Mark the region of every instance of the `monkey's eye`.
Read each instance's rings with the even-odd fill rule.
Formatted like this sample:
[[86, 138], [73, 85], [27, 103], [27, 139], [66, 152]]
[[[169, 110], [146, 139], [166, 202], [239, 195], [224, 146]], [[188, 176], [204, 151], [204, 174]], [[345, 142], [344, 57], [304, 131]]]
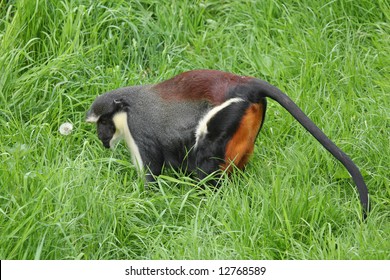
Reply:
[[99, 123], [102, 125], [105, 125], [109, 122], [107, 120], [103, 119], [98, 121], [100, 122]]

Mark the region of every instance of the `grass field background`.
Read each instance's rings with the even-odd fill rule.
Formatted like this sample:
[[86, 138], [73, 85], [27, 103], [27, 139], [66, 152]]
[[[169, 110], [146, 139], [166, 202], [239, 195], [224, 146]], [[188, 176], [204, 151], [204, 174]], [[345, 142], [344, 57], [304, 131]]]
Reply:
[[[70, 1], [27, 0], [23, 1], [0, 1], [0, 259], [390, 259], [390, 5], [386, 0], [300, 1], [285, 0], [233, 1], [164, 1], [156, 0], [134, 1]], [[200, 190], [193, 179], [168, 170], [159, 178], [155, 188], [145, 189], [130, 161], [130, 155], [123, 143], [114, 151], [104, 149], [97, 137], [95, 126], [84, 123], [85, 113], [97, 94], [126, 85], [156, 83], [184, 71], [199, 68], [218, 69], [265, 79], [285, 91], [359, 166], [369, 187], [372, 210], [366, 222], [361, 224], [361, 210], [356, 190], [346, 170], [329, 154], [279, 105], [270, 100], [266, 122], [256, 143], [255, 153], [245, 172], [223, 180], [221, 188]], [[63, 137], [57, 130], [63, 122], [70, 122], [75, 126], [72, 134]]]

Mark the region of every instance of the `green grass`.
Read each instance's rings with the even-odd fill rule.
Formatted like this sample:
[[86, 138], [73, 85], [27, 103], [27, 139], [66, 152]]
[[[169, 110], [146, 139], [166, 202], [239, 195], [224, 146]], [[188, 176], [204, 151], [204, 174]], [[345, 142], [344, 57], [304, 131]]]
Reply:
[[[259, 1], [168, 1], [152, 0], [138, 1], [27, 0], [23, 1], [0, 1], [0, 157], [0, 259], [390, 259], [390, 3], [384, 0], [296, 1], [265, 0]], [[342, 165], [333, 158], [280, 106], [270, 101], [266, 122], [256, 144], [255, 153], [245, 172], [223, 180], [222, 188], [200, 190], [191, 178], [168, 171], [160, 177], [154, 188], [146, 189], [131, 163], [129, 153], [123, 144], [114, 151], [104, 149], [97, 138], [95, 127], [84, 123], [85, 112], [98, 94], [126, 85], [156, 83], [183, 71], [200, 68], [218, 69], [262, 78], [280, 87], [350, 156], [362, 170], [370, 192], [372, 210], [366, 222], [360, 223], [361, 210], [355, 187]], [[74, 124], [74, 132], [67, 137], [58, 133], [59, 125], [67, 121]]]

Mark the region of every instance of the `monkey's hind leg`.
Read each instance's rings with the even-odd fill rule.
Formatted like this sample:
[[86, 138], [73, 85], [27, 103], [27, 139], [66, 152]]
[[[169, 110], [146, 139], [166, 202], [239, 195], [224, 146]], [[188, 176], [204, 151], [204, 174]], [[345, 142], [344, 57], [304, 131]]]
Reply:
[[208, 175], [218, 170], [227, 171], [229, 174], [232, 170], [232, 164], [241, 169], [243, 169], [253, 152], [255, 140], [261, 127], [264, 118], [265, 108], [265, 104], [259, 103], [251, 103], [235, 97], [212, 109], [200, 122], [197, 132], [197, 140], [195, 148], [197, 172], [200, 179], [204, 178]]

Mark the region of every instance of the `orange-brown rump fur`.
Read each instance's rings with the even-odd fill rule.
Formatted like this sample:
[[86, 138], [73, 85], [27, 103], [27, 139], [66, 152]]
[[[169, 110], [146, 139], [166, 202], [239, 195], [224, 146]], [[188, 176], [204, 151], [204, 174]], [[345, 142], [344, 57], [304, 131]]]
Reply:
[[263, 117], [264, 105], [260, 103], [258, 104], [251, 104], [246, 111], [241, 120], [238, 128], [234, 135], [227, 144], [225, 151], [225, 163], [221, 165], [221, 169], [230, 172], [232, 168], [232, 163], [240, 169], [243, 169], [250, 157], [253, 152], [254, 148], [255, 141], [260, 128], [263, 121]]

